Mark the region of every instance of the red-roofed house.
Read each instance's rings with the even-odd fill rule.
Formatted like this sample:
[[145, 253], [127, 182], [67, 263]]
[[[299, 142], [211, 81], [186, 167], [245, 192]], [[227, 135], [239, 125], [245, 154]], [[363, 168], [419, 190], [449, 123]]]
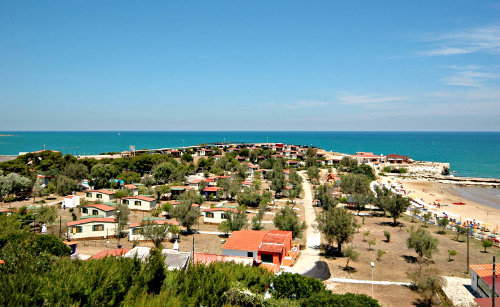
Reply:
[[278, 266], [282, 265], [282, 262], [292, 249], [292, 232], [275, 230], [268, 231], [242, 230], [233, 232], [231, 235], [222, 247], [222, 251], [224, 255], [248, 257], [253, 257], [256, 259], [266, 263], [272, 263]]
[[389, 154], [391, 155], [387, 155], [386, 158], [387, 162], [392, 163], [410, 163], [414, 161], [409, 156], [405, 156], [396, 154]]
[[81, 207], [81, 218], [96, 217], [109, 218], [113, 218], [114, 216], [114, 212], [115, 208], [111, 206], [104, 204], [89, 204], [91, 205], [86, 205]]
[[155, 199], [151, 197], [141, 196], [137, 195], [139, 196], [130, 196], [122, 198], [122, 204], [128, 205], [128, 207], [132, 210], [150, 211], [152, 209], [156, 207], [156, 201]]
[[351, 155], [351, 157], [352, 157], [358, 161], [360, 163], [378, 163], [385, 162], [386, 157], [382, 155], [376, 155], [371, 152], [357, 152], [357, 154], [355, 155]]
[[[470, 265], [471, 271], [471, 285], [472, 289], [482, 297], [491, 297], [493, 285], [493, 264], [488, 264]], [[500, 296], [500, 264], [496, 264], [495, 268], [496, 272], [495, 290], [498, 296]]]
[[80, 204], [80, 197], [75, 195], [68, 195], [64, 197], [63, 205], [62, 203], [63, 208], [74, 208], [79, 206]]
[[227, 217], [227, 212], [237, 212], [237, 210], [232, 208], [222, 207], [215, 207], [217, 208], [213, 208], [202, 210], [202, 214], [204, 218], [204, 223], [211, 224], [219, 224], [226, 220], [227, 220], [228, 216]]
[[132, 191], [132, 195], [135, 196], [139, 194], [138, 189], [138, 187], [136, 185], [132, 184], [125, 184], [123, 187], [128, 190]]
[[190, 181], [189, 184], [190, 187], [196, 190], [198, 190], [201, 184], [204, 180], [202, 179], [194, 179]]
[[114, 199], [114, 195], [115, 191], [103, 189], [99, 190], [90, 190], [86, 192], [85, 196], [86, 200], [91, 201], [95, 201], [99, 200], [105, 202], [110, 202]]
[[203, 195], [208, 198], [212, 195], [214, 195], [215, 196], [220, 189], [222, 188], [214, 186], [210, 186], [203, 189]]
[[112, 218], [86, 218], [77, 221], [69, 222], [67, 224], [69, 232], [69, 239], [96, 239], [105, 238], [109, 236], [113, 236], [116, 234], [117, 224], [116, 219]]
[[[141, 234], [141, 223], [137, 222], [138, 223], [133, 223], [129, 224], [128, 239], [130, 241], [136, 240], [139, 241], [143, 241], [147, 239]], [[163, 219], [152, 219], [151, 222], [158, 225], [171, 225], [180, 226], [180, 223], [176, 221], [169, 220]], [[167, 238], [170, 239], [173, 237], [171, 233], [167, 233]]]

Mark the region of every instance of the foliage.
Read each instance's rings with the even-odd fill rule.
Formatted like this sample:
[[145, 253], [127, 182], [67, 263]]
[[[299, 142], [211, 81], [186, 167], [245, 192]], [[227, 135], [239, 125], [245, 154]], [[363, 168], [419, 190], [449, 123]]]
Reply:
[[280, 230], [288, 231], [292, 231], [293, 235], [293, 238], [301, 238], [303, 230], [304, 230], [308, 227], [305, 222], [300, 223], [299, 219], [297, 215], [293, 209], [287, 205], [281, 209], [276, 215], [273, 221], [274, 225]]
[[201, 196], [195, 191], [190, 190], [180, 195], [179, 204], [172, 210], [171, 215], [176, 218], [179, 223], [187, 229], [188, 233], [191, 233], [191, 228], [197, 220], [199, 216], [199, 209], [191, 205], [195, 203], [200, 205], [203, 200]]
[[456, 227], [455, 225], [456, 235], [457, 233], [456, 240], [458, 241], [460, 236], [463, 236], [468, 235], [468, 229], [465, 227], [458, 225]]
[[264, 193], [262, 194], [258, 193], [255, 189], [251, 188], [245, 188], [243, 192], [238, 193], [237, 198], [238, 202], [240, 206], [251, 207], [257, 207], [261, 204], [264, 203], [264, 204], [270, 201], [270, 199], [269, 195]]
[[273, 295], [278, 298], [301, 299], [308, 298], [315, 293], [325, 290], [325, 286], [320, 280], [313, 278], [307, 277], [297, 274], [286, 273], [282, 273], [273, 279]]
[[183, 161], [188, 162], [192, 162], [193, 160], [193, 159], [192, 155], [187, 152], [186, 152], [182, 154], [181, 159]]
[[377, 261], [381, 261], [382, 257], [386, 252], [380, 249], [377, 251]]
[[493, 242], [488, 240], [483, 240], [482, 243], [482, 247], [484, 247], [484, 253], [488, 252], [487, 251], [487, 248], [491, 247], [492, 245], [493, 247]]
[[248, 226], [247, 215], [244, 209], [244, 208], [239, 207], [241, 208], [238, 208], [237, 212], [230, 211], [226, 211], [227, 219], [221, 223], [219, 229], [227, 234], [230, 231], [238, 231], [247, 227]]
[[57, 176], [57, 186], [56, 190], [57, 194], [62, 195], [60, 196], [71, 195], [78, 187], [78, 185], [76, 180], [70, 178], [63, 175], [59, 175], [61, 176]]
[[437, 245], [438, 247], [438, 240], [430, 235], [428, 231], [420, 227], [416, 231], [412, 229], [410, 231], [410, 235], [407, 239], [407, 247], [410, 248], [415, 249], [415, 251], [419, 256], [420, 258], [424, 257], [431, 258], [433, 253], [434, 253], [438, 250]]
[[414, 270], [407, 273], [408, 276], [412, 281], [416, 289], [422, 294], [424, 298], [424, 302], [425, 306], [432, 306], [433, 304], [432, 300], [436, 292], [440, 290], [445, 284], [445, 280], [441, 277], [439, 273], [435, 268], [429, 267], [419, 267]]
[[347, 260], [345, 268], [346, 268], [350, 267], [348, 266], [350, 261], [357, 261], [359, 257], [360, 253], [355, 250], [352, 246], [348, 246], [342, 253], [343, 256], [346, 257]]
[[384, 235], [386, 239], [386, 242], [389, 243], [391, 238], [391, 234], [390, 232], [386, 230], [385, 232], [384, 230]]
[[65, 166], [65, 167], [61, 174], [69, 178], [79, 181], [84, 179], [88, 176], [89, 172], [87, 166], [81, 163], [70, 163]]
[[260, 204], [259, 207], [259, 209], [257, 213], [252, 219], [252, 230], [259, 230], [263, 227], [261, 225], [267, 205], [265, 204]]
[[367, 241], [368, 245], [368, 249], [371, 250], [372, 250], [371, 246], [374, 245], [376, 245], [376, 240], [377, 239], [373, 238]]
[[312, 165], [313, 166], [308, 167], [307, 172], [306, 170], [307, 175], [311, 182], [318, 182], [318, 181], [320, 177], [320, 171], [316, 166]]
[[425, 225], [430, 221], [432, 217], [432, 213], [428, 212], [425, 212], [423, 216], [424, 223], [424, 227], [428, 227]]
[[109, 181], [114, 178], [119, 174], [119, 170], [114, 165], [110, 164], [97, 164], [92, 167], [90, 174], [91, 183], [94, 187], [96, 189], [107, 187], [111, 186], [110, 185]]
[[121, 199], [130, 195], [129, 191], [125, 189], [123, 189], [115, 191], [114, 196], [117, 199]]
[[457, 255], [457, 251], [455, 250], [448, 250], [449, 257], [448, 261], [452, 261], [452, 258], [450, 257], [455, 256]]
[[151, 221], [149, 221], [141, 223], [141, 233], [144, 238], [148, 240], [151, 240], [156, 248], [160, 248], [162, 243], [167, 236], [168, 234], [168, 228], [166, 224], [160, 225], [155, 223]]
[[127, 184], [140, 182], [141, 178], [141, 176], [139, 173], [132, 171], [122, 171], [117, 177], [118, 180], [122, 180]]
[[442, 227], [442, 230], [438, 233], [444, 234], [445, 232], [446, 225], [447, 227], [449, 223], [449, 219], [445, 217], [443, 218], [438, 219], [437, 223], [439, 227]]
[[56, 221], [57, 217], [57, 211], [55, 207], [56, 206], [51, 206], [43, 205], [30, 210], [29, 209], [29, 213], [33, 215], [34, 214], [36, 213], [36, 219], [37, 223], [43, 223], [52, 224]]
[[340, 175], [340, 186], [343, 192], [347, 194], [362, 194], [371, 193], [369, 185], [370, 182], [365, 176], [357, 174], [349, 174], [345, 175]]
[[117, 232], [119, 233], [117, 234], [121, 234], [121, 233], [129, 221], [130, 210], [128, 206], [124, 204], [119, 204], [116, 206], [115, 215], [117, 221], [119, 220]]
[[376, 195], [375, 202], [376, 206], [380, 208], [384, 213], [389, 212], [393, 219], [393, 224], [397, 226], [397, 220], [407, 209], [410, 204], [409, 199], [398, 194], [393, 193], [385, 187], [381, 189], [377, 187], [375, 191], [377, 196]]
[[330, 291], [322, 291], [315, 294], [309, 298], [301, 302], [301, 306], [325, 306], [348, 307], [379, 307], [378, 301], [366, 295], [362, 294], [354, 294], [350, 293], [342, 294], [334, 294]]
[[324, 185], [319, 185], [315, 191], [315, 199], [319, 200], [320, 202], [322, 207], [325, 208], [334, 207], [337, 203], [332, 193], [332, 187], [326, 184], [322, 184]]
[[338, 245], [338, 251], [341, 253], [342, 244], [350, 242], [356, 230], [356, 220], [354, 214], [343, 208], [332, 208], [332, 207], [320, 213], [317, 217], [318, 228], [324, 235], [329, 245], [336, 241]]
[[7, 196], [11, 194], [19, 194], [23, 192], [28, 192], [31, 187], [31, 182], [29, 179], [15, 173], [11, 173], [5, 176], [0, 174], [0, 200], [3, 200]]
[[283, 168], [278, 164], [276, 164], [273, 168], [273, 172], [272, 172], [270, 177], [271, 181], [271, 189], [275, 191], [277, 195], [282, 193], [285, 189], [286, 185], [286, 183], [283, 172]]
[[41, 254], [39, 253], [45, 252], [49, 253], [55, 256], [69, 256], [71, 253], [71, 249], [67, 245], [62, 242], [62, 240], [53, 235], [45, 234], [47, 235], [37, 234], [36, 237], [33, 248], [36, 254]]

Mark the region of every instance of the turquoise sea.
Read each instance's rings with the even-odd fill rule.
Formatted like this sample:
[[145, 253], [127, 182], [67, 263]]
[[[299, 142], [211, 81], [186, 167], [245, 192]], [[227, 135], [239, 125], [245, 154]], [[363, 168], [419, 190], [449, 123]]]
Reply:
[[285, 132], [279, 131], [261, 132], [226, 131], [216, 132], [169, 132], [165, 131], [157, 132], [136, 132], [132, 131], [98, 132], [22, 132], [4, 131], [0, 135], [14, 135], [12, 136], [0, 136], [0, 155], [16, 155], [20, 152], [36, 151], [43, 148], [61, 151], [65, 154], [98, 154], [104, 152], [129, 150], [129, 145], [135, 145], [136, 149], [151, 148], [177, 147], [214, 142], [277, 142], [307, 145], [313, 145], [328, 150], [351, 154], [360, 151], [369, 151], [378, 154], [386, 154], [396, 153], [410, 156], [415, 160], [443, 162], [449, 162], [456, 176], [462, 176], [500, 178], [500, 132]]

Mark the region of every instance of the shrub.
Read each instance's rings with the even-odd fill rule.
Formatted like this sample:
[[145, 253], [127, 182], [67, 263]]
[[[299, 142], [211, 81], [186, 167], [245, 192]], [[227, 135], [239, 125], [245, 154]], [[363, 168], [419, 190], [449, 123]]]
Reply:
[[449, 257], [448, 261], [452, 261], [452, 258], [450, 257], [457, 255], [457, 252], [454, 250], [448, 250]]
[[277, 276], [273, 279], [274, 294], [277, 298], [281, 298], [298, 299], [308, 298], [315, 293], [325, 290], [325, 286], [320, 280], [313, 278], [304, 276], [297, 274], [284, 273]]
[[384, 231], [384, 235], [386, 239], [386, 243], [387, 241], [389, 244], [391, 237], [391, 233], [388, 231]]
[[382, 256], [386, 253], [386, 252], [380, 249], [379, 249], [377, 253], [377, 261], [381, 261]]
[[488, 240], [483, 240], [482, 243], [482, 247], [484, 247], [484, 253], [488, 252], [487, 251], [486, 249], [492, 246], [493, 246], [493, 242]]

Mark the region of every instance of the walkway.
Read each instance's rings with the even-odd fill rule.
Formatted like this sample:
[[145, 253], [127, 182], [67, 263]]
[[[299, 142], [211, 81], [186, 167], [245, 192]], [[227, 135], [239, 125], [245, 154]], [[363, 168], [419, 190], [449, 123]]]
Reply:
[[312, 270], [320, 258], [320, 253], [321, 235], [319, 230], [315, 229], [314, 224], [316, 224], [316, 215], [312, 204], [313, 198], [312, 190], [311, 186], [304, 176], [304, 170], [299, 173], [303, 180], [303, 186], [305, 194], [304, 199], [300, 202], [303, 204], [305, 212], [305, 221], [307, 225], [306, 234], [307, 245], [306, 249], [302, 250], [300, 255], [297, 261], [292, 268], [294, 273], [304, 274]]
[[411, 284], [412, 283], [405, 282], [401, 282], [381, 281], [361, 280], [352, 279], [336, 278], [329, 278], [328, 281], [344, 283], [364, 284], [385, 285], [393, 285], [410, 286]]

